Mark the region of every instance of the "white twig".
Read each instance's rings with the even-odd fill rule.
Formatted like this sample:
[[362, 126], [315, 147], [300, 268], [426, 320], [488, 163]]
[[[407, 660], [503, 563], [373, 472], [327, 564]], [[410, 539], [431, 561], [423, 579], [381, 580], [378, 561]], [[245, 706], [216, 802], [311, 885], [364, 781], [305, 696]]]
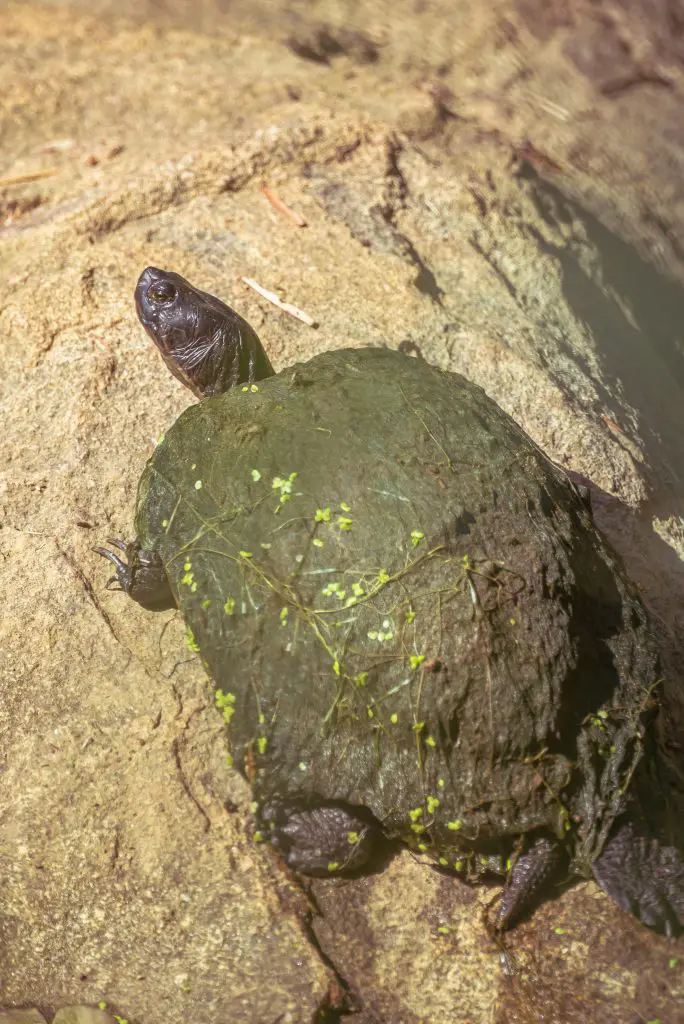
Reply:
[[266, 289], [251, 278], [243, 277], [240, 279], [249, 287], [255, 291], [268, 301], [283, 311], [287, 313], [296, 319], [311, 327], [316, 327], [316, 322], [309, 315], [291, 303], [284, 302], [273, 292]]
[[54, 176], [58, 174], [58, 169], [47, 169], [20, 174], [7, 177], [0, 178], [0, 187], [2, 187], [31, 182]]

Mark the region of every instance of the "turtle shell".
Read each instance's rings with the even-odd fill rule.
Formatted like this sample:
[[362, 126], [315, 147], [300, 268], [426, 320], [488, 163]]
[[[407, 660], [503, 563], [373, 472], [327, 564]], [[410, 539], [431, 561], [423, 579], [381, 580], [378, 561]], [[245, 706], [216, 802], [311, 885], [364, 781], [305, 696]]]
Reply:
[[502, 869], [516, 837], [539, 828], [569, 842], [576, 867], [589, 869], [619, 811], [641, 752], [641, 738], [658, 672], [657, 654], [639, 598], [574, 485], [482, 390], [463, 378], [390, 350], [363, 349], [321, 354], [278, 375], [201, 402], [183, 413], [154, 452], [140, 482], [136, 522], [140, 544], [159, 553], [228, 725], [235, 763], [253, 781], [256, 801], [341, 802], [370, 811], [386, 830], [448, 865], [476, 874], [484, 866]]

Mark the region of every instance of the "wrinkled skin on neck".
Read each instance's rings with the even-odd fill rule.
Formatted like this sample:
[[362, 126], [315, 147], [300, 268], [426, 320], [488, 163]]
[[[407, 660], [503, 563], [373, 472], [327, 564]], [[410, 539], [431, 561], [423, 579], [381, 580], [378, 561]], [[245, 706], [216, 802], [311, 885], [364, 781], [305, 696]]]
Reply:
[[148, 266], [139, 277], [135, 292], [136, 308], [140, 321], [156, 346], [170, 371], [200, 399], [219, 394], [239, 384], [254, 382], [274, 374], [273, 368], [255, 332], [244, 319], [214, 296], [195, 288], [179, 274]]

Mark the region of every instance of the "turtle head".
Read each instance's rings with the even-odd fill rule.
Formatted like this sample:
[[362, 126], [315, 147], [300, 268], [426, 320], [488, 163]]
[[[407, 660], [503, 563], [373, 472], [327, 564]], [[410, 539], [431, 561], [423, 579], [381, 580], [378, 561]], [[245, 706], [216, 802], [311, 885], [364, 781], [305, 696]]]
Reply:
[[141, 323], [157, 347], [171, 372], [201, 399], [221, 393], [238, 384], [251, 382], [273, 375], [274, 371], [256, 333], [245, 320], [229, 307], [213, 296], [197, 289], [177, 273], [149, 267], [140, 275], [135, 292], [136, 310]]

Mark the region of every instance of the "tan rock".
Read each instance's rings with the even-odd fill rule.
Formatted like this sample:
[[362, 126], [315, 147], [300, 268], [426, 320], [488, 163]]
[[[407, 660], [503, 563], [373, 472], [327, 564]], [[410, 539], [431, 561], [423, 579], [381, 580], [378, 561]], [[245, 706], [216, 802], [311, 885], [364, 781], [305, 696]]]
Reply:
[[11, 1009], [9, 1010], [0, 1010], [0, 1024], [47, 1024], [45, 1019], [39, 1011], [35, 1009]]
[[[593, 483], [595, 512], [644, 590], [663, 641], [669, 714], [665, 729], [674, 743], [684, 730], [681, 534], [683, 488], [681, 327], [682, 159], [675, 121], [628, 93], [611, 101], [563, 48], [575, 25], [546, 28], [543, 40], [506, 4], [428, 4], [422, 21], [413, 2], [394, 6], [315, 3], [316, 20], [346, 20], [378, 43], [378, 60], [365, 64], [350, 50], [322, 68], [283, 46], [289, 27], [254, 4], [231, 4], [231, 18], [212, 26], [212, 4], [154, 6], [155, 18], [141, 25], [113, 20], [134, 6], [87, 3], [95, 18], [66, 5], [11, 5], [0, 10], [0, 126], [5, 179], [48, 174], [0, 186], [0, 519], [0, 646], [0, 859], [4, 900], [0, 920], [0, 973], [4, 1001], [49, 1006], [106, 1001], [125, 1017], [147, 1024], [309, 1022], [319, 1007], [334, 1004], [339, 990], [302, 924], [302, 904], [265, 848], [250, 842], [247, 786], [226, 763], [226, 738], [201, 669], [187, 651], [177, 616], [150, 616], [104, 587], [108, 572], [90, 549], [109, 533], [130, 535], [137, 479], [153, 442], [192, 399], [167, 373], [137, 324], [130, 297], [138, 273], [148, 262], [170, 267], [235, 305], [256, 327], [278, 367], [330, 347], [414, 342], [426, 358], [477, 380], [556, 460]], [[684, 999], [683, 945], [654, 936], [584, 883], [548, 902], [499, 944], [489, 938], [480, 911], [494, 891], [468, 889], [403, 854], [375, 877], [314, 887], [323, 914], [312, 923], [322, 949], [348, 980], [369, 1021], [533, 1021], [676, 1019]], [[398, 111], [419, 127], [439, 65], [457, 114], [419, 143], [396, 134]], [[313, 331], [278, 312], [239, 283], [246, 275], [310, 313], [321, 326]], [[299, 230], [265, 202], [263, 180], [309, 223]], [[669, 54], [672, 95], [681, 103], [681, 76]], [[195, 24], [184, 28], [172, 19], [192, 5]]]
[[96, 1007], [84, 1006], [69, 1006], [59, 1010], [53, 1019], [52, 1024], [117, 1024], [114, 1017], [105, 1011]]

